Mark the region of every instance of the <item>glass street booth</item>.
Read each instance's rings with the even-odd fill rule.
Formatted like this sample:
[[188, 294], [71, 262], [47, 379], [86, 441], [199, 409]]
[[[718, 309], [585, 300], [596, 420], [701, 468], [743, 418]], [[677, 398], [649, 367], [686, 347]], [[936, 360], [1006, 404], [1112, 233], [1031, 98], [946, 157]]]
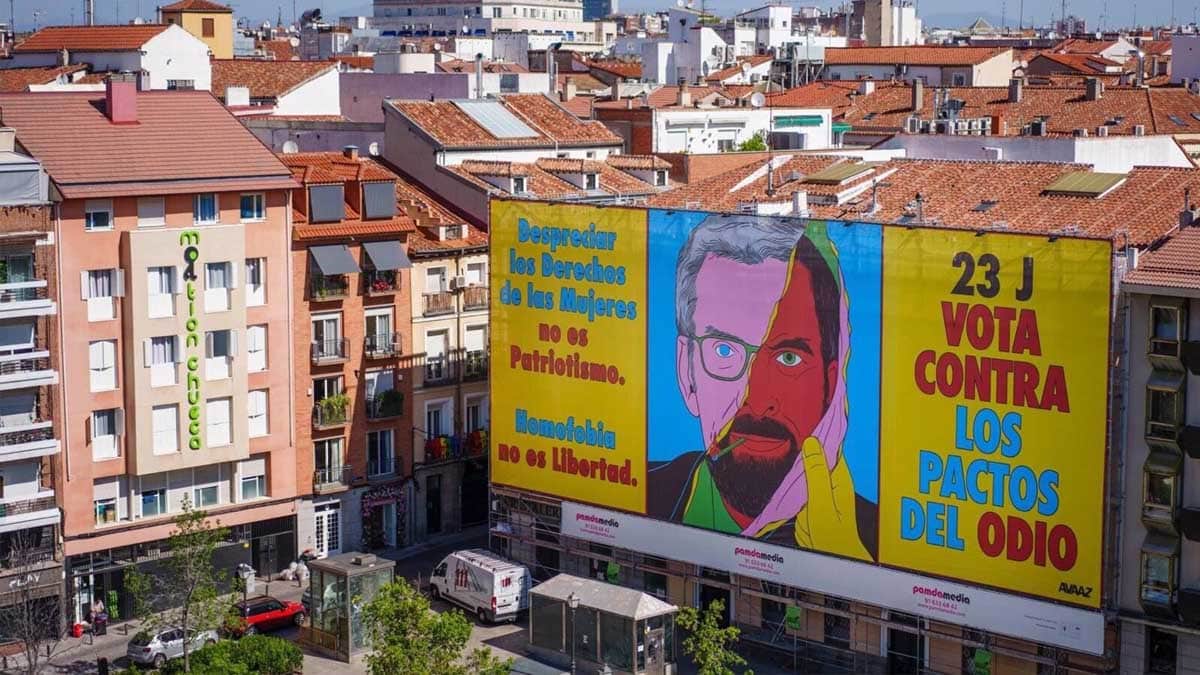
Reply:
[[300, 639], [302, 643], [328, 656], [348, 662], [356, 655], [369, 650], [362, 614], [363, 609], [377, 594], [380, 588], [393, 581], [395, 562], [379, 558], [372, 554], [352, 552], [310, 562], [309, 592], [310, 618], [309, 625], [301, 629]]
[[560, 574], [531, 589], [530, 594], [530, 642], [533, 651], [543, 658], [565, 666], [569, 664], [572, 672], [591, 672], [602, 669], [615, 674], [666, 674], [675, 672], [675, 618], [678, 608], [643, 592], [591, 579]]

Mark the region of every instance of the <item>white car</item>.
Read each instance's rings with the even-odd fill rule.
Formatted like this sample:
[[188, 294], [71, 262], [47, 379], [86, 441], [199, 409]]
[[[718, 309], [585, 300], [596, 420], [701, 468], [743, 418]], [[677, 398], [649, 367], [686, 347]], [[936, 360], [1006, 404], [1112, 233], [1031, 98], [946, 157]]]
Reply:
[[[171, 627], [152, 633], [145, 631], [140, 632], [128, 643], [127, 654], [133, 662], [143, 665], [152, 665], [156, 668], [160, 668], [170, 659], [183, 657], [184, 632], [181, 628]], [[218, 635], [213, 629], [199, 632], [189, 631], [192, 635], [189, 644], [189, 652], [197, 651], [207, 645], [217, 643]]]

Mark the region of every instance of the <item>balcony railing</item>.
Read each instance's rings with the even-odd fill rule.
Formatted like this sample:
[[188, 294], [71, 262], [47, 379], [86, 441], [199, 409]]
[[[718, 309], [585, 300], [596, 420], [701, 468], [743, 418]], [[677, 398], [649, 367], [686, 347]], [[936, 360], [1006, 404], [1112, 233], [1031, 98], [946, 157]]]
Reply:
[[314, 340], [311, 344], [311, 360], [313, 365], [321, 365], [346, 361], [349, 357], [349, 343], [348, 338], [334, 338], [336, 339]]
[[29, 415], [27, 420], [16, 420], [10, 417], [6, 418], [0, 418], [0, 459], [7, 453], [20, 452], [25, 452], [32, 449], [37, 445], [51, 446], [55, 440], [52, 420], [37, 420], [33, 415]]
[[48, 301], [49, 297], [47, 280], [35, 280], [31, 281], [10, 283], [0, 283], [0, 306], [11, 303], [42, 301]]
[[455, 309], [454, 293], [448, 292], [425, 293], [423, 297], [424, 303], [423, 316], [434, 316], [454, 313]]
[[29, 499], [12, 501], [0, 503], [0, 518], [39, 512], [56, 508], [55, 496], [51, 495]]
[[32, 351], [24, 353], [12, 354], [0, 356], [0, 389], [7, 389], [56, 384], [58, 380], [56, 371], [51, 370], [49, 351]]
[[399, 355], [402, 351], [402, 333], [382, 333], [384, 334], [368, 335], [364, 337], [364, 354], [366, 358], [373, 359], [389, 358]]
[[314, 404], [312, 415], [312, 424], [315, 429], [326, 429], [344, 426], [347, 421], [347, 414], [348, 402], [341, 400], [327, 399]]
[[349, 294], [349, 283], [347, 275], [325, 275], [313, 274], [309, 286], [309, 298], [318, 301], [343, 298]]
[[446, 356], [427, 358], [424, 368], [424, 376], [423, 381], [426, 386], [441, 384], [452, 381], [455, 376], [455, 364]]
[[350, 466], [333, 466], [331, 467], [319, 468], [314, 471], [313, 484], [313, 489], [315, 493], [322, 493], [334, 491], [346, 488], [350, 483]]
[[488, 353], [485, 349], [475, 351], [467, 351], [464, 356], [463, 361], [463, 380], [474, 380], [483, 379], [488, 376]]
[[486, 286], [470, 286], [463, 289], [463, 297], [464, 309], [469, 310], [483, 309], [488, 307], [489, 303], [489, 288]]
[[396, 390], [386, 390], [366, 399], [366, 411], [369, 419], [380, 419], [401, 416], [404, 410], [404, 397], [402, 393]]
[[488, 447], [488, 429], [481, 429], [469, 433], [454, 435], [439, 435], [428, 438], [424, 445], [425, 456], [423, 464], [461, 460], [486, 455]]
[[399, 276], [395, 270], [380, 271], [376, 270], [369, 270], [362, 273], [364, 292], [368, 295], [385, 295], [394, 293], [400, 290]]

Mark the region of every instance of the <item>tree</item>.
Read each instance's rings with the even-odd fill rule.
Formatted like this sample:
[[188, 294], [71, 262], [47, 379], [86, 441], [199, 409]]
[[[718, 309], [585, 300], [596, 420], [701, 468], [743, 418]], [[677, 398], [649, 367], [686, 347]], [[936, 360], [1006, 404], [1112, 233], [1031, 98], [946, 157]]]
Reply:
[[502, 675], [510, 672], [511, 660], [500, 660], [487, 648], [478, 648], [463, 658], [463, 652], [469, 640], [472, 628], [470, 621], [458, 609], [436, 614], [431, 611], [428, 600], [402, 578], [381, 587], [376, 596], [363, 608], [364, 626], [373, 651], [365, 657], [370, 675], [389, 675], [395, 673], [408, 673], [414, 675]]
[[[221, 589], [228, 585], [229, 573], [214, 568], [213, 559], [216, 549], [228, 536], [228, 530], [209, 520], [204, 510], [196, 510], [185, 494], [181, 513], [174, 519], [175, 529], [167, 540], [168, 555], [160, 573], [148, 575], [136, 571], [126, 575], [134, 577], [131, 584], [127, 579], [126, 586], [133, 596], [134, 614], [145, 621], [144, 630], [155, 630], [168, 626], [181, 628], [187, 637], [202, 631], [219, 629], [225, 625], [233, 611], [228, 599], [222, 596]], [[191, 672], [189, 639], [184, 639], [183, 671]], [[166, 608], [162, 611], [152, 611], [159, 608]]]
[[10, 550], [3, 560], [4, 567], [9, 570], [10, 590], [0, 596], [0, 634], [21, 642], [23, 664], [19, 671], [28, 675], [36, 675], [49, 660], [52, 654], [62, 643], [65, 631], [62, 619], [62, 608], [51, 598], [43, 597], [46, 584], [54, 585], [54, 571], [45, 569], [44, 562], [53, 557], [51, 552], [37, 541], [37, 533], [31, 530], [21, 530], [10, 535]]
[[765, 151], [768, 149], [763, 132], [760, 131], [750, 138], [740, 144], [737, 149], [742, 152], [755, 151]]
[[[697, 666], [699, 675], [734, 675], [732, 667], [746, 665], [746, 660], [732, 650], [730, 646], [738, 641], [740, 630], [735, 626], [721, 627], [721, 619], [725, 611], [724, 600], [713, 600], [703, 612], [695, 608], [687, 607], [680, 609], [675, 623], [690, 634], [682, 640], [684, 652], [690, 656]], [[752, 675], [752, 671], [746, 670], [744, 675]]]

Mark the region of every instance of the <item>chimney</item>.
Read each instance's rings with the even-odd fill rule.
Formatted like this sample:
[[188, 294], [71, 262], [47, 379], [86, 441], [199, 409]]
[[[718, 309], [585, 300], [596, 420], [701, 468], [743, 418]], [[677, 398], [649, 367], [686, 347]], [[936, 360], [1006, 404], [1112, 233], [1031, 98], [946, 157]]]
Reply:
[[65, 47], [63, 47], [60, 52], [59, 57], [59, 66], [66, 66], [70, 65], [70, 54], [69, 50]]
[[1150, 69], [1149, 73], [1150, 77], [1156, 77], [1159, 73], [1160, 56], [1157, 54], [1152, 54], [1150, 61]]
[[1141, 124], [1136, 124], [1138, 125], [1134, 125], [1134, 136], [1140, 137], [1145, 135], [1145, 126]]
[[130, 124], [137, 123], [137, 78], [132, 72], [113, 73], [106, 81], [105, 99], [106, 103], [106, 115], [113, 124]]
[[225, 105], [228, 107], [236, 107], [238, 106], [245, 107], [250, 105], [250, 97], [249, 88], [244, 86], [227, 86], [225, 92]]
[[546, 69], [548, 80], [548, 92], [552, 97], [557, 91], [557, 81], [558, 67], [556, 55], [556, 51], [553, 44], [546, 48]]
[[633, 99], [631, 98], [625, 98], [626, 104], [625, 108], [628, 110], [632, 110], [633, 108]]
[[15, 150], [15, 129], [10, 127], [0, 127], [0, 152], [11, 152]]
[[577, 93], [577, 86], [574, 79], [568, 76], [564, 85], [562, 100], [565, 101], [569, 101], [576, 97]]
[[477, 53], [475, 57], [475, 98], [479, 99], [484, 98], [483, 87], [483, 53]]
[[923, 98], [924, 94], [923, 89], [923, 82], [919, 79], [914, 79], [912, 83], [911, 94], [911, 107], [914, 112], [922, 111], [923, 107]]
[[1145, 66], [1145, 58], [1144, 54], [1141, 50], [1137, 50], [1136, 58], [1137, 62], [1136, 79], [1136, 86], [1141, 88], [1144, 84]]
[[676, 105], [683, 107], [690, 107], [692, 103], [691, 99], [691, 95], [685, 82], [681, 79], [678, 85], [678, 90], [676, 102]]
[[1102, 81], [1095, 77], [1090, 77], [1085, 79], [1085, 100], [1090, 101], [1097, 101], [1101, 99], [1103, 94], [1103, 85]]
[[343, 149], [343, 156], [348, 159], [353, 160], [357, 160], [359, 156], [359, 148], [355, 145], [346, 145]]
[[875, 89], [875, 81], [867, 79], [860, 81], [858, 91], [858, 93], [865, 96], [874, 93]]
[[1023, 81], [1019, 78], [1011, 78], [1009, 83], [1008, 92], [1008, 103], [1017, 103], [1021, 102], [1023, 93]]

